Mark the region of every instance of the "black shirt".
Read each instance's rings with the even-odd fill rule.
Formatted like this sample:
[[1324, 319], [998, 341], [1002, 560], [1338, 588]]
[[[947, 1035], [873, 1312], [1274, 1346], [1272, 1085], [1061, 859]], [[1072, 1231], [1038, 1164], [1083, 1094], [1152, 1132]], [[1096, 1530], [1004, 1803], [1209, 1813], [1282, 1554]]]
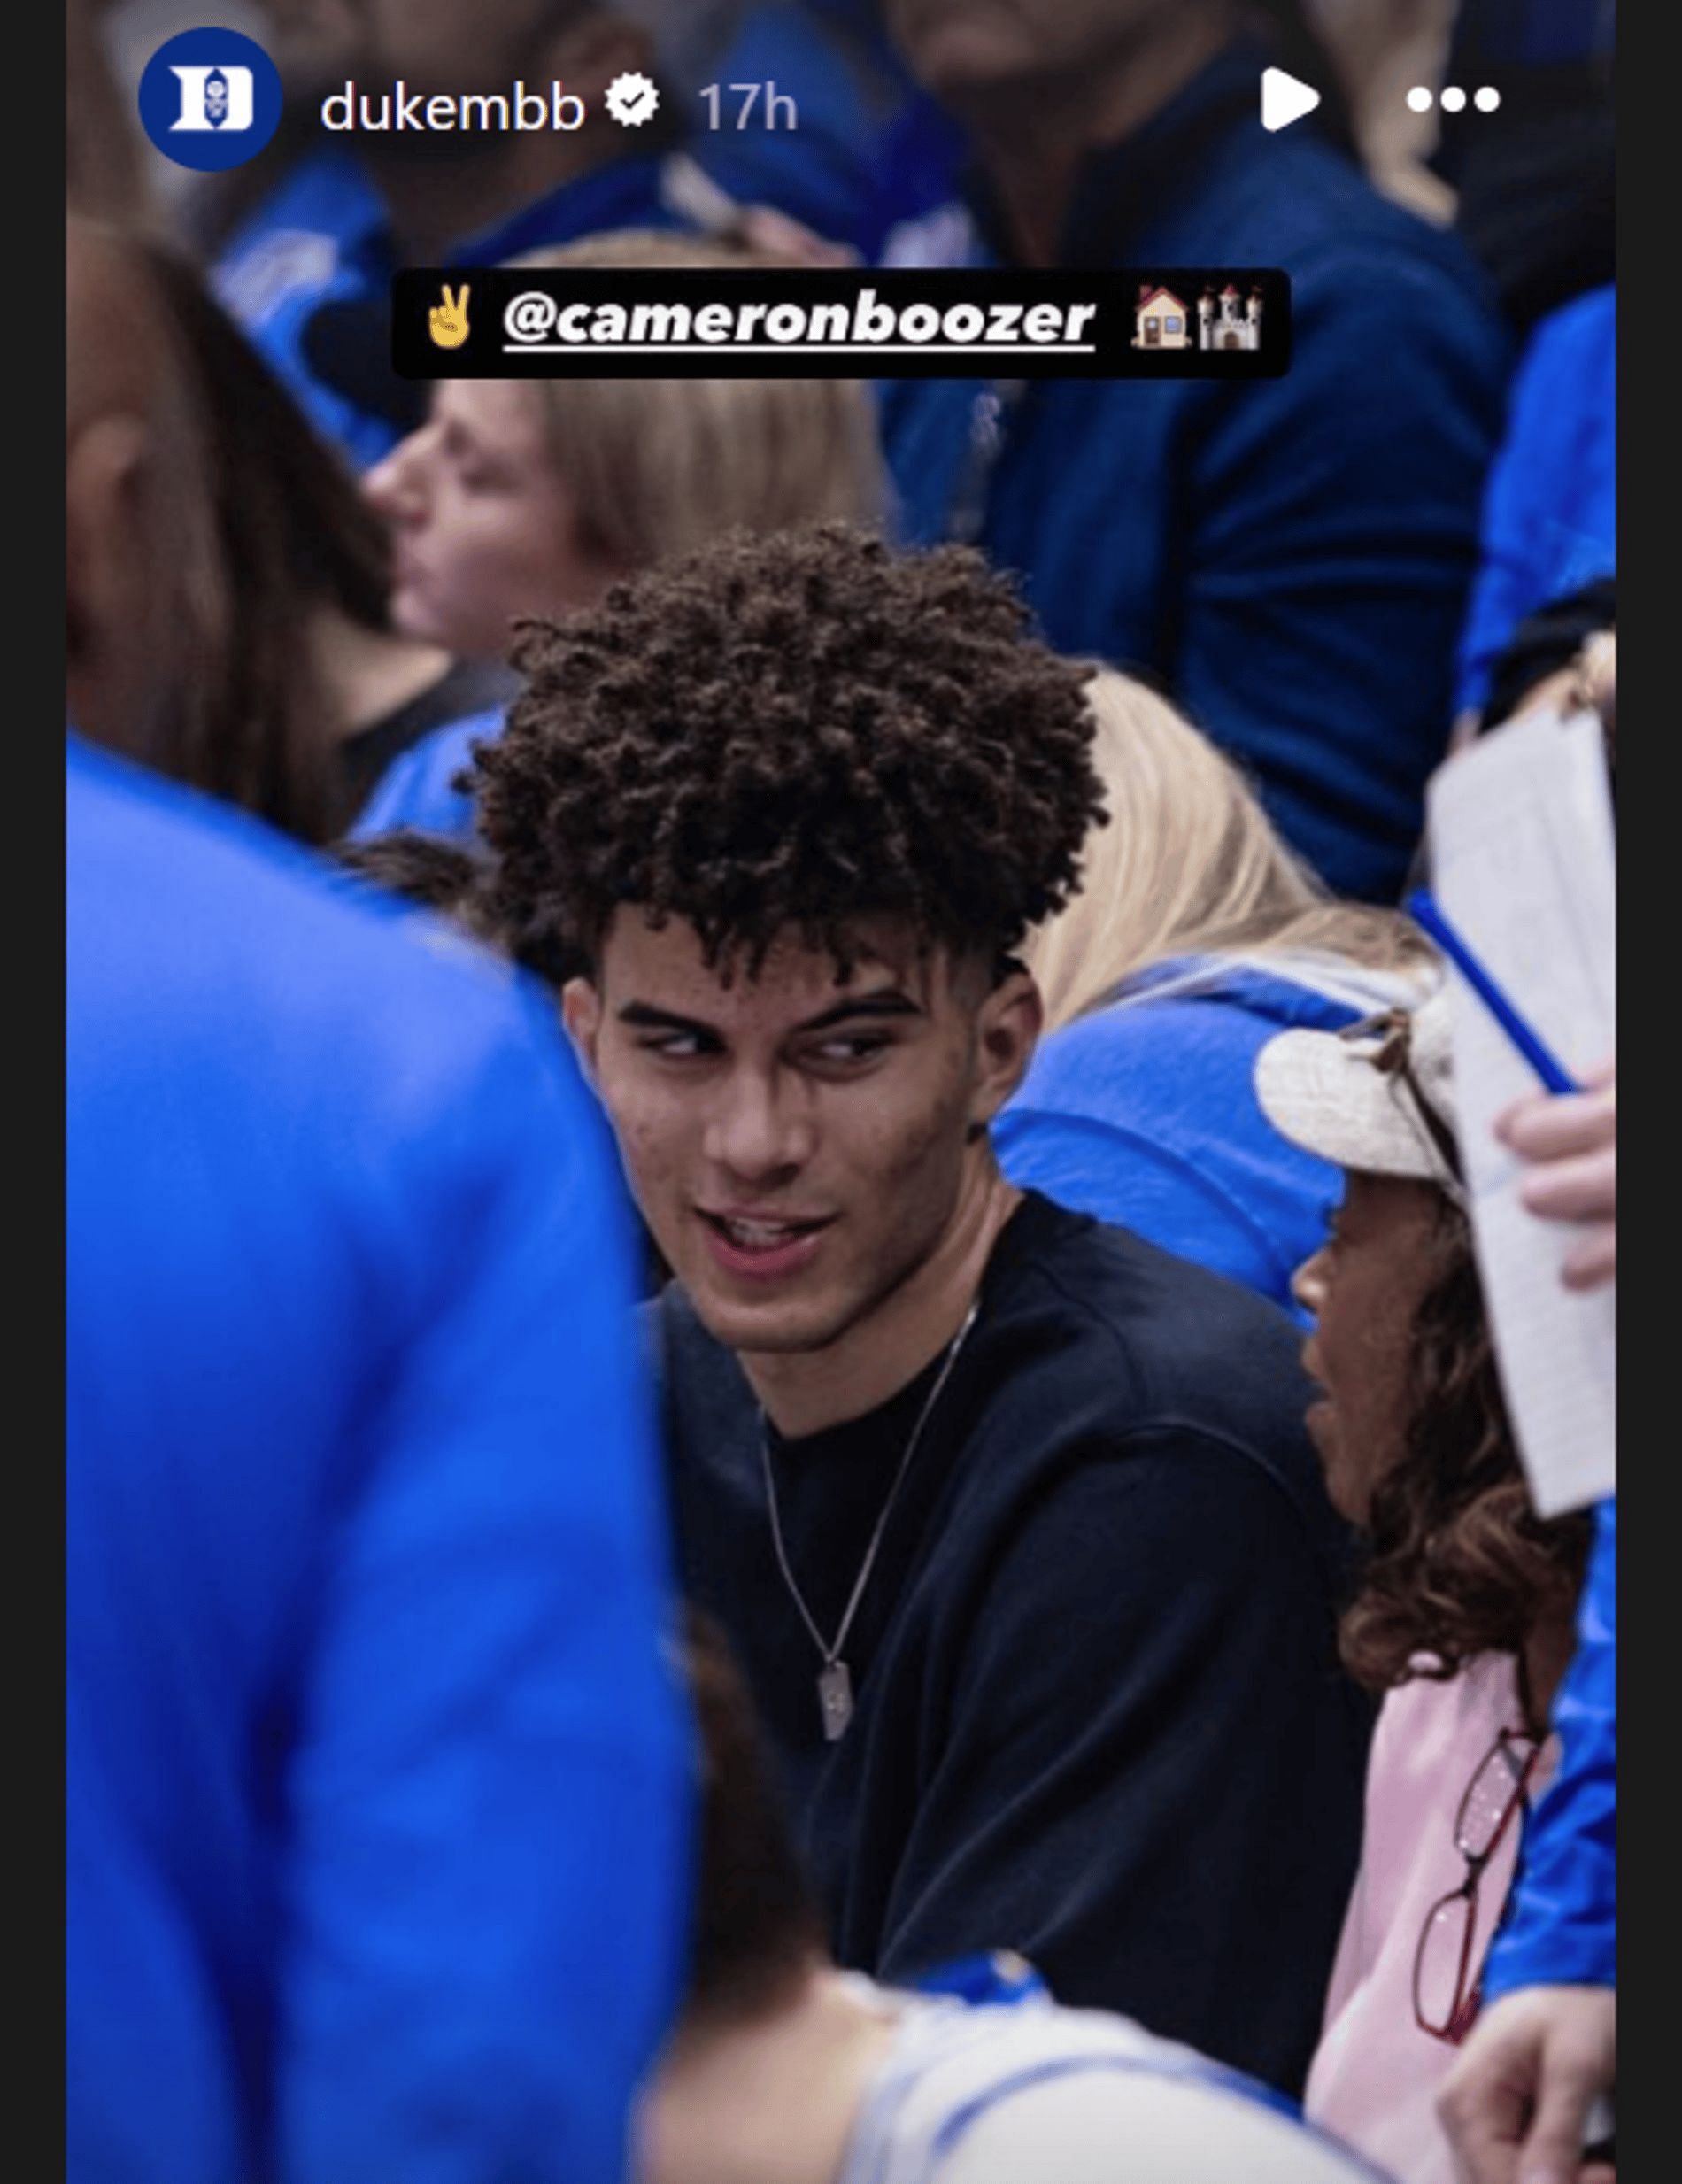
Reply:
[[[1295, 2093], [1307, 2072], [1357, 1853], [1369, 1710], [1336, 1662], [1333, 1595], [1343, 1581], [1345, 1544], [1301, 1428], [1308, 1394], [1287, 1319], [1251, 1293], [1030, 1192], [995, 1245], [976, 1323], [929, 1420], [846, 1647], [857, 1711], [838, 1744], [824, 1742], [815, 1687], [821, 1660], [776, 1566], [765, 1500], [760, 1414], [741, 1370], [674, 1286], [660, 1310], [680, 1560], [689, 1595], [722, 1624], [753, 1688], [841, 1962], [903, 1983], [961, 1954], [1011, 1947], [1035, 1962], [1063, 2003], [1115, 2009]], [[937, 1363], [868, 1416], [772, 1450], [784, 1536], [795, 1576], [822, 1630], [833, 1632]]]

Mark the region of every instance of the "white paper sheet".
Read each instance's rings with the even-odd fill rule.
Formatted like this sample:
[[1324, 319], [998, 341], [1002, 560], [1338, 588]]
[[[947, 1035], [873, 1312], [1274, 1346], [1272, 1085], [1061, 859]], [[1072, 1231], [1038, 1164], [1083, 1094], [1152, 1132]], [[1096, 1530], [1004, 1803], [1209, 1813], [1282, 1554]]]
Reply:
[[[1438, 772], [1427, 795], [1432, 891], [1443, 910], [1524, 1017], [1572, 1076], [1580, 1078], [1615, 1052], [1616, 918], [1614, 836], [1601, 723], [1592, 713], [1564, 719], [1552, 712], [1527, 716], [1494, 731]], [[1539, 1220], [1518, 1202], [1523, 1168], [1493, 1135], [1495, 1118], [1516, 1100], [1541, 1089], [1534, 1074], [1470, 985], [1449, 971], [1459, 1134], [1470, 1190], [1476, 1246], [1507, 1402], [1539, 1513], [1552, 1516], [1613, 1493], [1616, 1476], [1615, 1288], [1578, 1294], [1563, 1289], [1559, 1269], [1577, 1234], [1568, 1224]]]

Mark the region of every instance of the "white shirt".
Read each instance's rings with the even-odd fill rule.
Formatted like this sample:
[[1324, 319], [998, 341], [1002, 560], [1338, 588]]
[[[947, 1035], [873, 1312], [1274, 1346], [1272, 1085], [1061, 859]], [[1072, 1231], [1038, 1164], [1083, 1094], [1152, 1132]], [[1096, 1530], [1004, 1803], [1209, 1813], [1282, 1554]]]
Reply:
[[837, 2184], [1389, 2184], [1385, 2176], [1326, 2134], [1299, 2122], [1263, 2088], [1181, 2046], [1156, 2039], [1127, 2018], [1032, 2000], [1001, 2006], [885, 1992], [858, 1983], [899, 2021], [895, 2041], [855, 2125]]

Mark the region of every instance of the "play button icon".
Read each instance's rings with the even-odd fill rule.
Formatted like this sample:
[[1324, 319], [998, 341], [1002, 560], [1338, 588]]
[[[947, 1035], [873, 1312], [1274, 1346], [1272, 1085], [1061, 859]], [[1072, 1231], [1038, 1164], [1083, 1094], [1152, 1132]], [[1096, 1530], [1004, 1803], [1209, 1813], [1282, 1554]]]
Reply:
[[1270, 66], [1264, 70], [1261, 81], [1261, 118], [1263, 128], [1275, 133], [1300, 120], [1321, 104], [1321, 94], [1315, 89], [1281, 69]]

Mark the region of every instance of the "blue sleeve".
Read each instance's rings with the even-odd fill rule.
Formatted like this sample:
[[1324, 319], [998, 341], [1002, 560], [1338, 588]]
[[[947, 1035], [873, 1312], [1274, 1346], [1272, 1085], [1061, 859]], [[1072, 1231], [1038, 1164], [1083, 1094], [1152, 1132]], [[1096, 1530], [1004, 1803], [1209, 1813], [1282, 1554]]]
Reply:
[[1356, 254], [1334, 250], [1293, 279], [1292, 358], [1284, 378], [1210, 390], [1189, 463], [1180, 510], [1185, 598], [1170, 677], [1177, 703], [1255, 774], [1277, 825], [1339, 893], [1393, 900], [1404, 877], [1421, 824], [1424, 785], [1447, 745], [1455, 646], [1477, 557], [1480, 497], [1500, 425], [1505, 359], [1503, 339], [1472, 291], [1435, 261], [1406, 252]]
[[384, 1396], [367, 1424], [370, 1460], [320, 1570], [289, 1807], [296, 1850], [285, 1903], [277, 2102], [284, 2184], [482, 2184], [492, 2177], [557, 2184], [621, 2184], [629, 2107], [674, 2009], [683, 1955], [686, 1748], [680, 1702], [660, 1649], [667, 1570], [649, 1400], [635, 1347], [629, 1231], [602, 1126], [554, 1038], [507, 1040], [479, 1072], [463, 1128], [413, 1134], [409, 1189], [376, 1209], [395, 1276], [390, 1325], [359, 1331], [390, 1352]]
[[1616, 1503], [1609, 1500], [1597, 1509], [1594, 1547], [1578, 1616], [1578, 1647], [1555, 1704], [1554, 1725], [1563, 1747], [1560, 1769], [1528, 1824], [1518, 1878], [1505, 1923], [1490, 1950], [1484, 1979], [1485, 2002], [1521, 1987], [1539, 1985], [1616, 1986]]
[[1482, 706], [1487, 699], [1493, 668], [1524, 620], [1548, 603], [1616, 570], [1616, 293], [1608, 288], [1582, 299], [1545, 321], [1535, 336], [1515, 384], [1508, 436], [1489, 481], [1483, 521], [1482, 561], [1462, 638], [1457, 703], [1461, 708]]

